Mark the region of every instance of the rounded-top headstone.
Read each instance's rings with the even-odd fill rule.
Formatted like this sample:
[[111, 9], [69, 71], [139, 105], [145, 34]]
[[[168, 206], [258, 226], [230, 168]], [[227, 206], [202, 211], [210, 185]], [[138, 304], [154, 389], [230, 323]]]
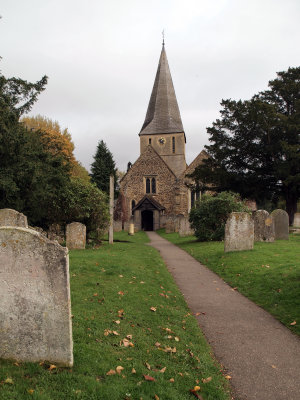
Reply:
[[274, 226], [273, 219], [272, 218], [266, 210], [258, 210], [253, 214], [254, 226], [254, 241], [258, 241], [273, 242], [275, 237]]
[[293, 226], [299, 228], [300, 228], [300, 213], [295, 213], [294, 215], [294, 219]]
[[0, 226], [12, 226], [28, 228], [28, 226], [27, 217], [23, 214], [13, 209], [6, 208], [4, 209], [0, 209]]
[[275, 209], [271, 214], [271, 216], [274, 222], [275, 236], [275, 240], [288, 240], [289, 238], [289, 218], [287, 212], [281, 209]]

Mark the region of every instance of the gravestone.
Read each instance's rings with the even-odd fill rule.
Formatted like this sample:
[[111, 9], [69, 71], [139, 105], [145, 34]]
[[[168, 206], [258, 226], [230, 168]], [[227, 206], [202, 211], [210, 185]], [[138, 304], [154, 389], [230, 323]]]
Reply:
[[258, 241], [273, 242], [275, 238], [274, 224], [272, 218], [266, 210], [258, 210], [253, 214], [254, 226], [254, 241]]
[[68, 250], [37, 232], [31, 229], [5, 226], [0, 228], [0, 358], [34, 362], [46, 360], [51, 363], [69, 366], [73, 365], [73, 349], [71, 316]]
[[300, 227], [300, 213], [295, 213], [294, 215], [294, 219], [293, 226], [296, 227]]
[[186, 217], [182, 216], [179, 220], [179, 236], [182, 237], [194, 235], [194, 231], [191, 227], [189, 221], [190, 220]]
[[0, 209], [0, 226], [12, 226], [28, 228], [28, 226], [27, 217], [23, 214], [15, 210], [6, 208], [7, 209]]
[[274, 210], [271, 214], [271, 218], [272, 217], [274, 222], [275, 236], [275, 240], [288, 240], [289, 238], [289, 218], [287, 212], [281, 209], [276, 209], [278, 210]]
[[51, 240], [57, 240], [58, 242], [58, 243], [62, 244], [65, 240], [64, 227], [59, 224], [58, 224], [55, 223], [50, 225], [48, 230], [47, 237]]
[[245, 212], [232, 212], [229, 216], [226, 223], [225, 229], [224, 252], [234, 251], [249, 250], [253, 249], [254, 241], [254, 223], [251, 215]]
[[66, 246], [70, 249], [85, 249], [86, 241], [86, 226], [83, 224], [78, 222], [74, 222], [72, 223], [67, 225], [66, 228]]
[[113, 225], [114, 232], [121, 232], [122, 230], [122, 221], [120, 220], [114, 220]]

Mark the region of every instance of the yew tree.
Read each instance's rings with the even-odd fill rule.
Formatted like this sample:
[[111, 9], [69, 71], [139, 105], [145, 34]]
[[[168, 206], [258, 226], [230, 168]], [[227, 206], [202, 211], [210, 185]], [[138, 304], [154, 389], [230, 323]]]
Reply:
[[207, 128], [210, 144], [205, 147], [209, 157], [195, 171], [192, 176], [199, 183], [203, 189], [209, 188], [218, 191], [231, 190], [238, 193], [245, 198], [254, 198], [259, 204], [269, 199], [275, 203], [281, 197], [285, 198], [286, 206], [291, 225], [297, 208], [297, 201], [300, 196], [300, 78], [300, 67], [287, 69], [288, 71], [277, 73], [277, 78], [269, 82], [269, 90], [260, 93], [248, 101], [222, 100], [221, 117], [214, 122], [211, 127]]

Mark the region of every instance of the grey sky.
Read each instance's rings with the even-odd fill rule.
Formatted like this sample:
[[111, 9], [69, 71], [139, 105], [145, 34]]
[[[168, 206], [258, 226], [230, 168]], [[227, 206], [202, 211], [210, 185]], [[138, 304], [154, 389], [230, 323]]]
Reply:
[[139, 132], [144, 120], [160, 55], [163, 29], [166, 35], [166, 50], [187, 140], [187, 160], [189, 164], [208, 142], [206, 130], [219, 115], [221, 98], [247, 99], [257, 92], [266, 89], [268, 81], [276, 77], [276, 72], [299, 66], [300, 21], [300, 0], [294, 0], [158, 0], [18, 0], [2, 0], [0, 4], [0, 54], [2, 58], [0, 69], [6, 77], [16, 76], [35, 82], [45, 74], [49, 76], [47, 88], [33, 108], [31, 115], [41, 114], [59, 122], [62, 127], [68, 127], [75, 144], [75, 154], [85, 167], [89, 168], [99, 140], [104, 140], [113, 154], [118, 168], [125, 171], [128, 160], [134, 162], [139, 155]]

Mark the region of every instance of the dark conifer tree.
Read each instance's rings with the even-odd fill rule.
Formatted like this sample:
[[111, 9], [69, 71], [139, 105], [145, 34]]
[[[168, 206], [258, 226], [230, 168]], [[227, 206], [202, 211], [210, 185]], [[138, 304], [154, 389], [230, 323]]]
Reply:
[[115, 163], [112, 154], [102, 139], [98, 144], [95, 156], [94, 157], [94, 161], [91, 166], [91, 176], [92, 182], [94, 182], [100, 190], [108, 194], [109, 194], [110, 175], [114, 175], [114, 187], [116, 192], [117, 179]]

